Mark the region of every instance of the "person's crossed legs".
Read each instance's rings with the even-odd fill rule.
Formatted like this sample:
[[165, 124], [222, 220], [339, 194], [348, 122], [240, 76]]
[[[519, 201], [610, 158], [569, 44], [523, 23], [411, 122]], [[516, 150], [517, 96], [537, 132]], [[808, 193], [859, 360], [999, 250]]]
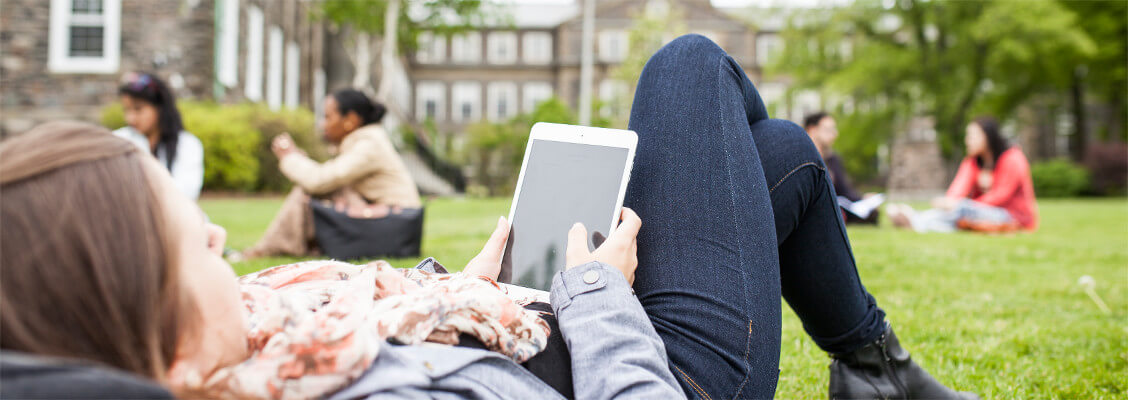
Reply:
[[[836, 355], [874, 348], [878, 340], [886, 352], [884, 313], [862, 285], [822, 159], [803, 130], [789, 121], [770, 120], [760, 97], [737, 63], [715, 44], [700, 35], [686, 35], [665, 46], [650, 59], [640, 76], [629, 126], [640, 136], [625, 203], [644, 219], [638, 239], [639, 264], [634, 289], [665, 345], [673, 373], [691, 398], [772, 398], [777, 384], [780, 339], [780, 294], [786, 298], [818, 346]], [[905, 351], [903, 364], [912, 371], [878, 371], [888, 375], [907, 376], [917, 386], [906, 393], [954, 395], [913, 364]]]
[[675, 39], [652, 57], [641, 74], [631, 112], [630, 127], [640, 137], [625, 201], [644, 221], [638, 237], [638, 267], [634, 287], [643, 306], [665, 344], [673, 372], [689, 396], [703, 399], [772, 398], [777, 383], [781, 328], [779, 259], [771, 204], [756, 144], [751, 140], [750, 123], [768, 118], [761, 101], [736, 62], [704, 37], [693, 35]]

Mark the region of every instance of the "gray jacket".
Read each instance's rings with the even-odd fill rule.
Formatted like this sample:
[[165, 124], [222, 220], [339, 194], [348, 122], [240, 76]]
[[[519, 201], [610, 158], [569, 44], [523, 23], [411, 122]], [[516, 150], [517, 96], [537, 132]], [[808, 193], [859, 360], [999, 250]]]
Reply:
[[[557, 274], [551, 287], [550, 301], [571, 356], [574, 390], [577, 399], [642, 398], [678, 399], [686, 396], [670, 371], [664, 346], [622, 274], [606, 264], [593, 262]], [[560, 395], [524, 368], [498, 353], [476, 349], [434, 344], [404, 346], [387, 344], [381, 351], [374, 363], [356, 382], [330, 397], [331, 400], [400, 398], [409, 399], [559, 399]]]

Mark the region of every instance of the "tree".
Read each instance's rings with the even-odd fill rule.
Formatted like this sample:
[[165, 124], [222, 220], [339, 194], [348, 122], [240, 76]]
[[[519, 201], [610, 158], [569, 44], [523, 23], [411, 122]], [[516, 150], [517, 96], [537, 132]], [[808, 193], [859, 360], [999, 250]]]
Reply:
[[[397, 77], [394, 71], [398, 71], [400, 50], [411, 50], [417, 48], [418, 34], [428, 31], [438, 35], [449, 35], [482, 26], [489, 22], [503, 22], [501, 14], [479, 0], [332, 0], [321, 2], [319, 8], [315, 10], [314, 17], [331, 21], [335, 27], [343, 31], [346, 42], [345, 49], [356, 70], [352, 85], [387, 104], [390, 112], [401, 121], [410, 121], [403, 110], [389, 96]], [[371, 80], [371, 55], [376, 48], [380, 49], [381, 76], [379, 84], [373, 88]], [[427, 145], [428, 141], [421, 128], [413, 125], [413, 130], [421, 144]]]
[[1076, 15], [1059, 3], [1051, 1], [945, 1], [899, 0], [895, 1], [859, 0], [851, 5], [823, 11], [805, 10], [792, 16], [783, 36], [787, 45], [777, 64], [768, 69], [770, 73], [787, 75], [794, 81], [794, 89], [815, 88], [827, 93], [852, 98], [857, 112], [890, 114], [889, 129], [895, 129], [914, 115], [934, 117], [939, 144], [947, 156], [954, 156], [962, 145], [963, 128], [974, 112], [988, 112], [1005, 119], [1032, 99], [1050, 93], [1060, 94], [1070, 86], [1076, 64], [1097, 52], [1095, 44], [1080, 27]]

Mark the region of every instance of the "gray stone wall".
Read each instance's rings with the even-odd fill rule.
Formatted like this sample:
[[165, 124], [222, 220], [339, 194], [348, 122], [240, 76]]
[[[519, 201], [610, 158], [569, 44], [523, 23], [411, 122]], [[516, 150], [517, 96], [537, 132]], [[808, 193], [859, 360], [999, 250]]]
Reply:
[[168, 82], [173, 75], [179, 75], [183, 84], [173, 89], [179, 98], [210, 98], [212, 94], [214, 21], [214, 2], [202, 0], [122, 0], [121, 54], [119, 71], [108, 74], [53, 74], [47, 69], [50, 0], [5, 0], [0, 2], [0, 101], [0, 138], [23, 132], [39, 123], [59, 119], [78, 119], [98, 123], [100, 109], [117, 99], [117, 86], [123, 73], [136, 70], [152, 72]]

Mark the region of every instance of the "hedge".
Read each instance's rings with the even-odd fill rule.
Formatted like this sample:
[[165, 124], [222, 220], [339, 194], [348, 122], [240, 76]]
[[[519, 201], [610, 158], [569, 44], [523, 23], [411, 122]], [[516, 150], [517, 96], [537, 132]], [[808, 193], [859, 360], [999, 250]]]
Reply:
[[1065, 159], [1055, 159], [1034, 164], [1031, 168], [1031, 173], [1036, 196], [1041, 197], [1073, 197], [1080, 194], [1090, 186], [1090, 173], [1084, 168]]
[[[209, 190], [252, 192], [250, 191], [285, 191], [291, 185], [278, 169], [277, 159], [270, 150], [270, 142], [273, 137], [283, 132], [291, 133], [297, 145], [308, 152], [312, 158], [322, 160], [327, 157], [326, 147], [316, 133], [313, 113], [303, 109], [287, 109], [273, 112], [263, 105], [249, 103], [235, 104], [217, 104], [213, 102], [181, 101], [178, 105], [186, 130], [200, 139], [205, 149], [204, 161], [205, 165], [204, 189]], [[112, 130], [126, 125], [120, 103], [114, 103], [102, 110], [102, 124]]]

